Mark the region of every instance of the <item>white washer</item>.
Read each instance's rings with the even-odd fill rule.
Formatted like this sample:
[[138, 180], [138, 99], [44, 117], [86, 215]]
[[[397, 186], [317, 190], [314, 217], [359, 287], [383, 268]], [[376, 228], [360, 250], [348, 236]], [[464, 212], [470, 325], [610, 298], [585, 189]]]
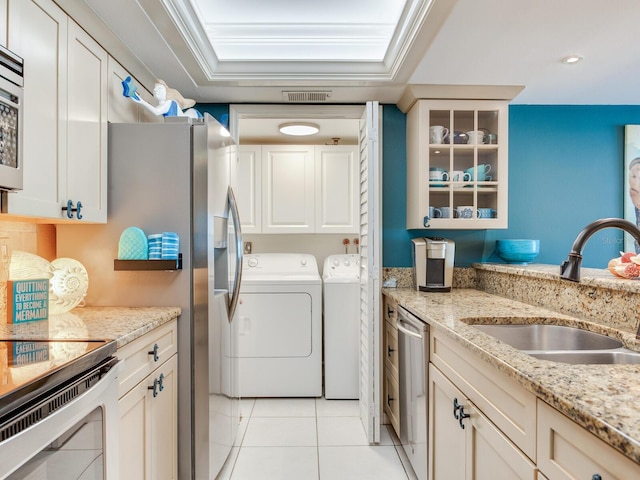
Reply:
[[237, 334], [240, 383], [239, 393], [243, 397], [320, 397], [322, 392], [322, 284], [315, 257], [307, 254], [253, 254], [243, 256], [243, 273], [238, 310], [238, 317], [233, 326]]
[[325, 260], [323, 271], [324, 290], [323, 294], [324, 310], [324, 353], [325, 375], [325, 399], [359, 399], [359, 355], [360, 333], [360, 294], [359, 255], [354, 254], [330, 255]]

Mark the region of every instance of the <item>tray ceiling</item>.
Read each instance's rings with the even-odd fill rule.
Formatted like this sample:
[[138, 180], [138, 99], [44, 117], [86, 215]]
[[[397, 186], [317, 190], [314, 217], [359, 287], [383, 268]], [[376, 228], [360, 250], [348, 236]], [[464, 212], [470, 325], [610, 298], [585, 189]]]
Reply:
[[238, 0], [231, 2], [224, 0], [163, 0], [164, 7], [206, 76], [207, 80], [273, 78], [292, 79], [325, 76], [335, 79], [358, 80], [369, 77], [393, 79], [429, 12], [433, 0], [325, 0], [321, 2], [306, 0], [293, 1], [289, 0]]
[[[640, 96], [636, 78], [640, 77], [640, 49], [634, 47], [640, 8], [639, 0], [618, 0], [610, 9], [593, 0], [415, 0], [322, 0], [233, 0], [55, 0], [83, 26], [81, 17], [86, 13], [88, 29], [149, 90], [156, 78], [161, 78], [184, 95], [205, 103], [286, 103], [285, 92], [321, 93], [324, 100], [308, 99], [307, 103], [353, 104], [375, 99], [383, 103], [397, 103], [409, 87], [460, 87], [470, 96], [479, 87], [524, 86], [511, 102], [523, 104], [639, 104]], [[584, 60], [571, 66], [560, 61], [568, 55], [580, 55]], [[118, 42], [111, 46], [108, 33], [116, 35]], [[92, 25], [90, 16], [99, 18]]]

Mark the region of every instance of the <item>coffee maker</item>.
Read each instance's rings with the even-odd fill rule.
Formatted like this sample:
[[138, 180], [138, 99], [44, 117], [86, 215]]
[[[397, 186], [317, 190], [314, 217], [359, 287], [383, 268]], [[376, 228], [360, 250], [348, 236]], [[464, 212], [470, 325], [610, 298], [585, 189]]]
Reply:
[[412, 238], [412, 251], [414, 283], [417, 290], [428, 292], [448, 292], [451, 290], [453, 274], [455, 247], [454, 241], [440, 237]]

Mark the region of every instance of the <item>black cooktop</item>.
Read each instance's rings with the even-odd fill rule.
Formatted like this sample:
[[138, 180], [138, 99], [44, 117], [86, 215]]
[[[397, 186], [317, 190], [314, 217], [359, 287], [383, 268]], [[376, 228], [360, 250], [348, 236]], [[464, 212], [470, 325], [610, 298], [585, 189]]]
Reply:
[[65, 340], [21, 339], [4, 340], [0, 339], [0, 422], [6, 415], [24, 407], [38, 397], [71, 380], [115, 355], [116, 349], [116, 340], [83, 340], [79, 339]]

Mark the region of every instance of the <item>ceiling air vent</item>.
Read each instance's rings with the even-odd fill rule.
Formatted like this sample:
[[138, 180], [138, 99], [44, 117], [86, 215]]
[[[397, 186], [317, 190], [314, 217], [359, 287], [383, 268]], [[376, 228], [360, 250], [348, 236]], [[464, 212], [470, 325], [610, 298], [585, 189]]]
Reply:
[[283, 97], [283, 102], [294, 103], [319, 103], [326, 102], [331, 95], [331, 91], [282, 91]]

